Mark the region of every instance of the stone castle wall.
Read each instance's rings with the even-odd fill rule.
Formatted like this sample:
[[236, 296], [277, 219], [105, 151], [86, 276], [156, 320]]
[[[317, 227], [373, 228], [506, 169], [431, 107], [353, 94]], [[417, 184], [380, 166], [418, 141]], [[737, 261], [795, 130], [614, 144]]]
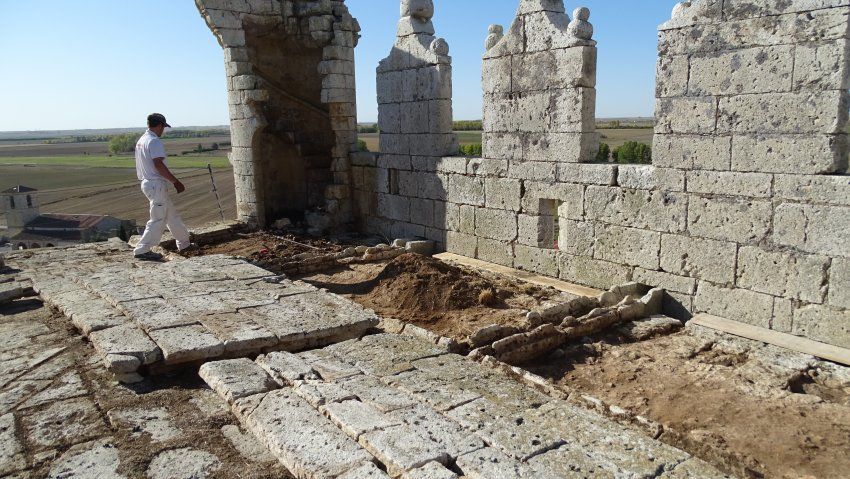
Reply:
[[[677, 4], [672, 19], [660, 27], [657, 90], [657, 124], [652, 165], [590, 164], [598, 145], [595, 123], [596, 48], [586, 8], [567, 15], [562, 0], [521, 0], [516, 20], [507, 32], [494, 25], [486, 42], [484, 67], [484, 158], [436, 157], [446, 144], [423, 135], [425, 125], [442, 124], [445, 109], [429, 110], [429, 120], [398, 120], [391, 105], [409, 101], [400, 114], [420, 115], [417, 102], [444, 100], [431, 85], [406, 84], [400, 92], [413, 98], [397, 99], [397, 84], [389, 84], [386, 61], [379, 69], [380, 126], [387, 134], [380, 155], [357, 154], [352, 157], [356, 204], [363, 229], [393, 237], [427, 236], [455, 253], [602, 288], [632, 280], [666, 288], [668, 312], [683, 315], [704, 312], [837, 345], [850, 347], [850, 178], [847, 174], [847, 123], [850, 56], [848, 52], [850, 1], [834, 0], [772, 2], [764, 0], [706, 0]], [[396, 42], [392, 57], [420, 60], [424, 70], [438, 72], [440, 66], [419, 42]]]

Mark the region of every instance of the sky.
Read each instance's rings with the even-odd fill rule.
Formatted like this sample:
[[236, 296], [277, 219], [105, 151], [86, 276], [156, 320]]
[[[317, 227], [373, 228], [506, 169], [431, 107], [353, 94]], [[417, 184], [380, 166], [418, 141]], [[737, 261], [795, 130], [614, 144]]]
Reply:
[[[148, 113], [164, 112], [173, 126], [226, 125], [228, 120], [222, 51], [191, 0], [0, 0], [0, 131], [89, 129], [135, 127], [143, 124]], [[565, 1], [569, 12], [578, 6], [589, 6], [598, 46], [597, 118], [653, 116], [657, 26], [668, 19], [675, 0], [640, 2], [633, 0], [584, 0], [578, 3]], [[489, 24], [499, 23], [507, 30], [514, 17], [519, 0], [434, 0], [436, 36], [447, 39], [453, 59], [454, 115], [456, 120], [481, 119], [480, 67]], [[399, 15], [398, 0], [349, 0], [345, 2], [362, 27], [362, 37], [355, 53], [358, 91], [358, 122], [376, 122], [375, 66], [390, 52]]]

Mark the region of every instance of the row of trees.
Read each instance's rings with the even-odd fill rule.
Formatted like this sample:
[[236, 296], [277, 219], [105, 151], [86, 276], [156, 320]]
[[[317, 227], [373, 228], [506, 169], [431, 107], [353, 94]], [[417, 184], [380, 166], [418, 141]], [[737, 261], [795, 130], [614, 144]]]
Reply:
[[[453, 131], [483, 131], [483, 124], [481, 120], [473, 120], [471, 121], [453, 121]], [[365, 134], [371, 134], [380, 133], [380, 130], [377, 124], [373, 123], [371, 124], [359, 124], [357, 128], [358, 133]]]
[[650, 145], [638, 142], [630, 141], [617, 148], [611, 149], [609, 145], [605, 143], [601, 143], [596, 159], [600, 163], [616, 162], [622, 164], [650, 164], [652, 154]]

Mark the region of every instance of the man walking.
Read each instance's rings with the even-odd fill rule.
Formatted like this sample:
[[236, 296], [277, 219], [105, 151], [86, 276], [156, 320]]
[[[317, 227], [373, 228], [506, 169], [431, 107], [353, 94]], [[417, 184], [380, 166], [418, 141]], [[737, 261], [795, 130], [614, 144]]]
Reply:
[[141, 181], [141, 189], [150, 202], [150, 219], [147, 223], [141, 239], [133, 252], [136, 259], [153, 261], [162, 260], [162, 255], [152, 252], [152, 248], [160, 243], [166, 225], [175, 238], [177, 246], [181, 253], [196, 248], [190, 242], [190, 234], [176, 210], [168, 195], [168, 183], [173, 184], [179, 194], [185, 191], [185, 187], [170, 171], [166, 163], [166, 154], [161, 138], [165, 129], [170, 127], [162, 114], [155, 113], [148, 116], [148, 129], [138, 141], [135, 148], [135, 160], [138, 179]]

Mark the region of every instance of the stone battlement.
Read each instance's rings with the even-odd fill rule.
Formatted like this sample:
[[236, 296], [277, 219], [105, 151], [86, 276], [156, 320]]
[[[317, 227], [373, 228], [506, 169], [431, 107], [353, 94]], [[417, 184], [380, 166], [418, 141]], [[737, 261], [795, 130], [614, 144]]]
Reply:
[[[451, 62], [448, 43], [436, 37], [431, 19], [436, 13], [430, 0], [403, 0], [396, 44], [377, 70], [381, 154], [347, 153], [354, 140], [353, 79], [342, 103], [324, 102], [335, 125], [346, 124], [346, 129], [331, 129], [319, 121], [314, 130], [334, 131], [332, 175], [326, 177], [323, 201], [298, 203], [329, 214], [337, 226], [348, 222], [363, 230], [393, 237], [423, 237], [437, 241], [448, 251], [600, 288], [632, 280], [668, 290], [667, 310], [686, 317], [695, 312], [708, 313], [845, 347], [850, 346], [850, 183], [847, 158], [848, 91], [850, 87], [850, 2], [842, 0], [771, 2], [760, 0], [693, 1], [676, 4], [671, 19], [659, 28], [656, 125], [652, 165], [594, 164], [600, 137], [595, 130], [596, 45], [590, 11], [580, 7], [568, 16], [563, 0], [521, 0], [511, 28], [491, 25], [483, 53], [484, 127], [483, 158], [458, 158], [451, 128]], [[312, 62], [292, 63], [294, 52], [265, 44], [264, 55], [243, 57], [241, 68], [253, 69], [264, 61], [286, 61], [290, 70], [317, 91], [333, 78], [352, 76], [356, 27], [341, 2], [274, 2], [282, 11], [273, 14], [279, 32], [325, 32]], [[243, 220], [253, 218], [251, 211], [264, 211], [267, 219], [296, 205], [274, 191], [256, 186], [266, 171], [280, 171], [279, 162], [317, 174], [316, 163], [260, 153], [290, 138], [282, 126], [237, 147], [233, 159]], [[253, 104], [231, 79], [232, 113], [257, 104], [252, 122], [272, 118], [262, 94]], [[236, 14], [241, 19], [247, 47], [223, 45], [231, 66], [233, 51], [251, 50], [251, 10]], [[212, 0], [199, 0], [199, 6], [220, 38], [224, 20], [212, 14]], [[234, 137], [246, 132], [242, 119], [233, 116]], [[273, 83], [260, 78], [256, 91], [273, 91]], [[325, 76], [324, 62], [332, 57], [335, 71]], [[293, 181], [310, 186], [307, 173]], [[304, 105], [289, 108], [307, 118]]]

